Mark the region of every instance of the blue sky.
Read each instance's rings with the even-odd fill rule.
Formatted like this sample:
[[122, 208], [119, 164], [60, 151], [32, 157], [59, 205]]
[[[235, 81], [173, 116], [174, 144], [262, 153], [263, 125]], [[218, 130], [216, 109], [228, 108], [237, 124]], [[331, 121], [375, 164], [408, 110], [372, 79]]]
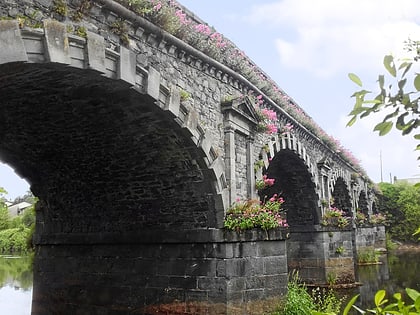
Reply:
[[[416, 143], [410, 136], [403, 137], [395, 132], [382, 138], [372, 132], [374, 124], [380, 121], [381, 117], [370, 117], [359, 121], [351, 128], [345, 128], [354, 101], [349, 97], [358, 87], [346, 77], [349, 72], [357, 73], [369, 89], [375, 89], [377, 75], [384, 73], [382, 61], [384, 55], [392, 53], [396, 56], [403, 56], [402, 48], [404, 40], [408, 38], [420, 40], [420, 1], [416, 0], [256, 0], [214, 0], [210, 1], [198, 0], [178, 0], [185, 6], [232, 41], [241, 49], [314, 119], [326, 132], [338, 140], [358, 158], [371, 179], [376, 182], [380, 182], [380, 151], [382, 151], [382, 159], [383, 181], [389, 181], [391, 175], [400, 178], [413, 177], [420, 174], [418, 155], [414, 150]], [[17, 178], [9, 167], [0, 164], [0, 183], [9, 193], [9, 199], [24, 194], [28, 189], [28, 184]]]

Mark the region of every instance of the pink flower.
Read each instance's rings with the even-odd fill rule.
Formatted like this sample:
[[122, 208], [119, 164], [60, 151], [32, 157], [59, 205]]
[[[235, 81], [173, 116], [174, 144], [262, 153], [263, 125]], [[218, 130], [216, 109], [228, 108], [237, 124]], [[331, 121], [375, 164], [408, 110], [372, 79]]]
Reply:
[[160, 10], [162, 6], [161, 2], [158, 2], [153, 8], [153, 10], [158, 11]]
[[276, 125], [272, 124], [268, 124], [267, 127], [267, 132], [268, 134], [272, 134], [277, 133], [278, 130]]
[[277, 115], [275, 111], [267, 109], [263, 109], [262, 112], [263, 115], [268, 119], [273, 121], [277, 121]]
[[212, 31], [208, 25], [202, 24], [198, 24], [195, 26], [195, 30], [198, 32], [208, 36], [212, 33]]

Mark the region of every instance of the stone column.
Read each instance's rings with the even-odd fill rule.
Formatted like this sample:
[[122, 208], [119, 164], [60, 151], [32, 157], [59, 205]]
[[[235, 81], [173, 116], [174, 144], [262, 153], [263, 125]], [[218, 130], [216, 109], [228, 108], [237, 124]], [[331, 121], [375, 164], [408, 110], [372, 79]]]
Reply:
[[235, 173], [236, 175], [235, 156], [235, 128], [229, 124], [225, 126], [224, 130], [225, 134], [225, 156], [226, 176], [226, 180], [228, 185], [229, 195], [229, 204], [231, 204], [235, 201], [236, 197], [236, 179]]

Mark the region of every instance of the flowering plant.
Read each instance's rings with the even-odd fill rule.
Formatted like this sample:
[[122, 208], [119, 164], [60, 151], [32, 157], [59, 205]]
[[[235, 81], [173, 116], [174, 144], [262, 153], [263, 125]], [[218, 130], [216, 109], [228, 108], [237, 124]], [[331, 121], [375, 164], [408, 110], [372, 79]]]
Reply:
[[255, 109], [258, 116], [259, 122], [257, 128], [258, 131], [263, 132], [270, 134], [274, 134], [278, 132], [277, 125], [278, 120], [277, 118], [277, 114], [275, 111], [265, 108], [261, 108], [260, 106], [264, 103], [262, 95], [258, 95], [256, 98], [255, 105]]
[[282, 136], [285, 135], [290, 134], [293, 130], [294, 126], [292, 124], [288, 123], [282, 127], [280, 131]]
[[284, 217], [283, 211], [281, 207], [284, 202], [284, 199], [275, 194], [268, 201], [264, 202], [254, 199], [242, 201], [239, 200], [232, 205], [228, 210], [224, 222], [224, 227], [229, 230], [234, 230], [238, 231], [256, 228], [260, 228], [264, 230], [273, 229], [279, 227], [288, 227], [287, 221]]
[[357, 208], [356, 215], [356, 225], [358, 225], [358, 226], [366, 224], [368, 220], [367, 221], [367, 216], [361, 211], [358, 209]]
[[373, 214], [370, 218], [369, 222], [374, 225], [378, 225], [383, 224], [386, 222], [386, 217], [385, 215], [381, 213], [376, 213], [378, 214]]
[[268, 187], [270, 187], [274, 185], [275, 179], [269, 178], [268, 179], [267, 175], [263, 175], [263, 178], [258, 180], [257, 180], [255, 185], [257, 190], [262, 190]]
[[331, 206], [324, 214], [321, 221], [321, 225], [326, 226], [333, 226], [341, 228], [343, 228], [349, 225], [350, 223], [350, 217], [345, 216], [346, 214], [344, 211], [337, 208], [333, 206]]
[[[344, 159], [355, 167], [357, 171], [366, 176], [365, 170], [361, 167], [360, 163], [349, 150], [343, 148], [339, 142], [327, 133], [291, 98], [268, 76], [242, 51], [220, 33], [213, 28], [187, 15], [179, 4], [174, 0], [116, 0], [118, 2], [162, 28], [168, 32], [207, 54], [211, 57], [241, 74], [249, 81], [254, 84], [308, 130], [317, 136], [329, 147]], [[261, 122], [259, 129], [264, 132], [271, 133], [277, 133], [277, 127], [275, 122]]]

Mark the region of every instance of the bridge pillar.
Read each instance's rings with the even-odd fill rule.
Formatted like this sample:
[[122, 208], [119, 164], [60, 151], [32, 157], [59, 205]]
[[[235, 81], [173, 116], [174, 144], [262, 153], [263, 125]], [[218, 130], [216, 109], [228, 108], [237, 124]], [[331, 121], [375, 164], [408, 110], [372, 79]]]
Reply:
[[184, 231], [144, 231], [123, 235], [101, 234], [67, 235], [39, 238], [35, 257], [33, 303], [32, 314], [154, 314], [165, 311], [165, 314], [184, 314], [190, 312], [196, 314], [231, 314], [232, 310], [242, 309], [247, 313], [255, 300], [277, 298], [285, 293], [287, 285], [287, 264], [285, 238], [281, 230], [271, 231], [267, 234], [261, 231], [249, 231], [241, 234], [217, 229]]
[[341, 284], [355, 283], [355, 268], [353, 250], [353, 234], [352, 230], [326, 229], [312, 229], [314, 230], [294, 228], [287, 243], [287, 254], [289, 271], [298, 271], [300, 277], [306, 284], [324, 284], [328, 283]]

